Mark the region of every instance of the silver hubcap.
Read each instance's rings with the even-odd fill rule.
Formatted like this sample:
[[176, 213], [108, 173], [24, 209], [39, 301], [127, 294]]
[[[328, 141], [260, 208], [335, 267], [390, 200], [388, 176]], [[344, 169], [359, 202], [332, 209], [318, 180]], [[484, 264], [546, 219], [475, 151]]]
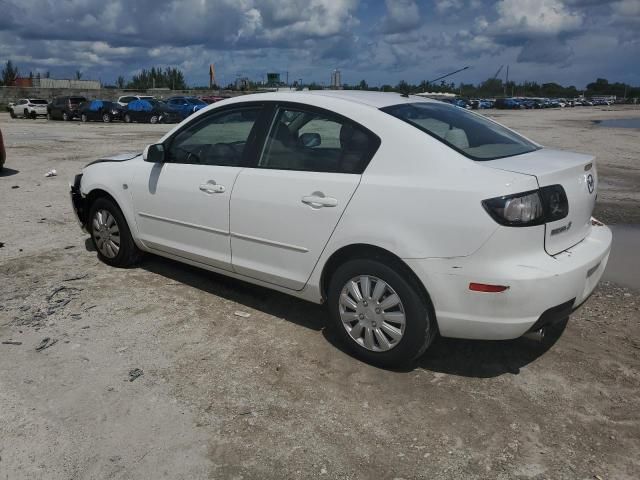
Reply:
[[352, 339], [366, 349], [377, 352], [388, 351], [395, 347], [403, 337], [406, 323], [404, 307], [400, 298], [393, 289], [385, 282], [377, 277], [364, 275], [350, 279], [342, 290], [339, 301], [339, 312], [344, 327]]
[[92, 223], [93, 236], [97, 247], [102, 255], [108, 258], [113, 258], [117, 256], [120, 246], [120, 232], [115, 218], [106, 210], [102, 209], [95, 212]]

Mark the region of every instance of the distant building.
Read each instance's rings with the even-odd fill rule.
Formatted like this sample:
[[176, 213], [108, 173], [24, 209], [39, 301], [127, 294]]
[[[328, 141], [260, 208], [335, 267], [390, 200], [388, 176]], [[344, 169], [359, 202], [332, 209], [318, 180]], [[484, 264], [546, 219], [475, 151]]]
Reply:
[[330, 85], [332, 89], [342, 89], [341, 72], [340, 70], [336, 69], [331, 74], [331, 81]]
[[281, 85], [281, 82], [280, 73], [267, 73], [267, 86], [270, 87], [277, 87]]
[[33, 78], [32, 82], [33, 87], [40, 88], [78, 89], [87, 90], [96, 90], [101, 88], [101, 82], [94, 80], [71, 80], [67, 79], [37, 78]]
[[238, 90], [248, 90], [250, 86], [250, 82], [249, 78], [245, 77], [238, 77], [235, 81], [235, 89]]

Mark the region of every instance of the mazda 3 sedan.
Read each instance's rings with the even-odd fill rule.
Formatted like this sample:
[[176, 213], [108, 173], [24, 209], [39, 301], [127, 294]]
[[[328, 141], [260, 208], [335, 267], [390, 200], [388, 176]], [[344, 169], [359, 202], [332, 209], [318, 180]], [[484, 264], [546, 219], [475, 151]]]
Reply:
[[437, 101], [391, 93], [322, 91], [249, 95], [218, 102], [194, 114], [140, 154], [125, 154], [97, 160], [84, 168], [71, 185], [72, 201], [82, 227], [90, 234], [101, 261], [120, 268], [134, 264], [141, 252], [153, 253], [328, 306], [331, 327], [356, 356], [387, 368], [409, 362], [424, 353], [436, 335], [470, 339], [513, 339], [567, 318], [592, 292], [606, 267], [612, 239], [610, 230], [592, 218], [598, 179], [593, 156], [547, 149], [485, 117]]

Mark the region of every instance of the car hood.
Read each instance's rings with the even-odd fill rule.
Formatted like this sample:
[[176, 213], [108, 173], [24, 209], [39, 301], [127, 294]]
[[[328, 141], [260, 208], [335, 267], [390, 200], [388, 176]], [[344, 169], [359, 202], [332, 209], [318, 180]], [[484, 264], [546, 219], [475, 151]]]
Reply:
[[85, 168], [89, 166], [97, 163], [112, 162], [119, 162], [128, 161], [133, 159], [143, 154], [139, 153], [127, 152], [129, 153], [122, 153], [106, 157], [101, 158], [97, 160], [91, 162], [85, 166]]

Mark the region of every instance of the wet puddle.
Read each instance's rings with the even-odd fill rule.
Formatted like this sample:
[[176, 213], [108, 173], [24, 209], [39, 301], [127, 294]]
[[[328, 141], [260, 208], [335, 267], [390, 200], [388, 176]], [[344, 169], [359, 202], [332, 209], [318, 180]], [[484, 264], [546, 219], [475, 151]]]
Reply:
[[640, 224], [622, 224], [618, 225], [609, 225], [613, 233], [613, 242], [608, 264], [604, 273], [603, 279], [629, 288], [640, 290]]
[[595, 124], [602, 127], [617, 128], [633, 128], [640, 129], [640, 118], [627, 118], [623, 119], [618, 119], [596, 120], [594, 122]]

